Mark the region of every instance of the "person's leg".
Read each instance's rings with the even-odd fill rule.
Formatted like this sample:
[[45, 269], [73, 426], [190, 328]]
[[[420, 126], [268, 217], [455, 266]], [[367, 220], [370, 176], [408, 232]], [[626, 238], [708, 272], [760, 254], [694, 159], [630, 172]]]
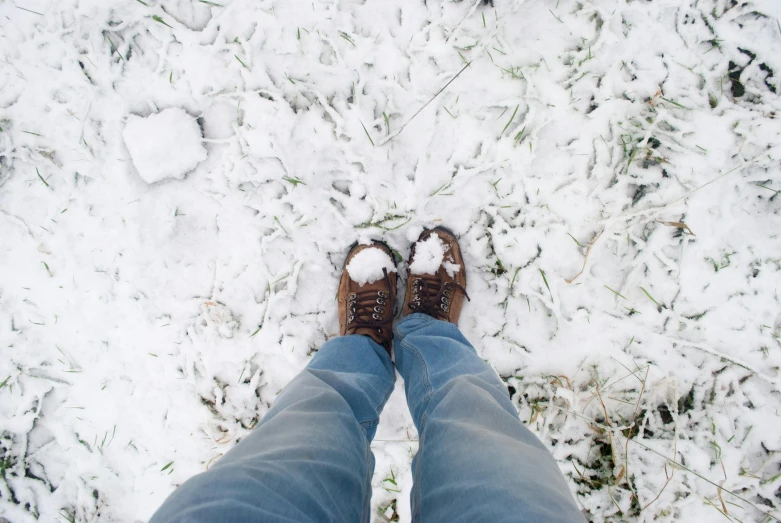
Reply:
[[253, 522], [368, 522], [370, 514], [371, 480], [375, 463], [369, 446], [376, 430], [380, 412], [392, 390], [395, 376], [390, 357], [385, 348], [366, 336], [354, 335], [335, 338], [324, 345], [307, 366], [281, 393], [270, 410], [254, 430], [207, 471], [187, 481], [173, 493], [153, 516], [151, 523], [194, 522], [248, 523]]
[[410, 314], [397, 325], [395, 343], [396, 365], [404, 380], [407, 399], [420, 439], [419, 450], [413, 461], [414, 484], [411, 497], [413, 520], [427, 523], [488, 521], [493, 522], [571, 522], [584, 520], [555, 461], [545, 447], [521, 422], [504, 386], [495, 371], [483, 361], [454, 324], [422, 314]]
[[395, 374], [389, 353], [393, 334], [391, 328], [396, 292], [396, 269], [391, 248], [380, 242], [354, 246], [347, 255], [337, 294], [340, 337], [327, 342], [312, 359], [307, 368], [291, 381], [253, 432], [222, 458], [208, 471], [187, 481], [172, 494], [153, 517], [150, 523], [191, 522], [249, 523], [256, 522], [368, 522], [374, 461], [370, 446], [383, 407], [393, 388]]
[[454, 324], [432, 318], [423, 314], [413, 314], [404, 318], [396, 327], [396, 364], [404, 380], [408, 404], [419, 433], [420, 445], [413, 462], [414, 485], [411, 498], [413, 521], [440, 522], [480, 521], [501, 522], [571, 522], [583, 520], [558, 466], [546, 448], [521, 422], [504, 386], [495, 371], [483, 361]]

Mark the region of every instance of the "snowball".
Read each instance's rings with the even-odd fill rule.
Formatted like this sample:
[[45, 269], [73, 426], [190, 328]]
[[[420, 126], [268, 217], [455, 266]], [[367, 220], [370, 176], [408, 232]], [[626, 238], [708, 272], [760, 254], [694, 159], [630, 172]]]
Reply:
[[169, 108], [145, 118], [134, 115], [129, 116], [123, 135], [124, 140], [130, 153], [131, 159], [142, 179], [150, 184], [168, 179], [183, 179], [186, 173], [195, 168], [197, 164], [206, 158], [207, 153], [202, 143], [202, 137], [200, 128], [194, 119], [181, 108]]
[[362, 250], [355, 255], [347, 266], [347, 270], [352, 280], [362, 286], [368, 283], [373, 283], [384, 277], [383, 268], [390, 272], [395, 272], [396, 269], [392, 259], [384, 250], [375, 247], [371, 247]]
[[412, 274], [435, 274], [442, 265], [451, 278], [460, 270], [460, 266], [452, 262], [452, 256], [446, 261], [445, 256], [449, 248], [440, 238], [436, 233], [432, 233], [426, 240], [418, 242], [415, 247], [415, 254], [409, 268]]

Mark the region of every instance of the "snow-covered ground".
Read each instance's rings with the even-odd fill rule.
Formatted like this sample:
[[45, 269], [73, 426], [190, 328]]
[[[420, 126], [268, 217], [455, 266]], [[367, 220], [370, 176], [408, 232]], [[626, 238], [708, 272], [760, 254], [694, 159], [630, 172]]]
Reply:
[[[422, 227], [443, 224], [458, 234], [468, 267], [469, 295], [461, 323], [466, 335], [505, 380], [522, 419], [551, 449], [591, 521], [770, 521], [781, 517], [781, 161], [781, 3], [776, 0], [561, 1], [335, 0], [0, 0], [0, 521], [145, 521], [176, 485], [208, 467], [256, 425], [282, 388], [338, 329], [334, 296], [347, 247], [355, 241], [383, 237], [404, 259]], [[409, 521], [410, 461], [418, 446], [399, 379], [375, 440], [374, 521]], [[191, 121], [203, 131], [203, 150]]]

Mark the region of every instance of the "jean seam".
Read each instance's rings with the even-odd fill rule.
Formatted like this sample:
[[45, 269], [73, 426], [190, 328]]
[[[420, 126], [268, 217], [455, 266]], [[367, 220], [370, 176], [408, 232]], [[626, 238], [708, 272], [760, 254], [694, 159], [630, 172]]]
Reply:
[[416, 523], [420, 521], [421, 492], [420, 479], [421, 461], [422, 463], [421, 455], [424, 449], [425, 430], [427, 423], [427, 413], [424, 412], [421, 421], [421, 429], [419, 433], [419, 447], [415, 469], [413, 472], [413, 484], [411, 500], [411, 511], [412, 521]]
[[379, 413], [387, 402], [394, 389], [395, 379], [395, 374], [394, 376], [394, 380], [388, 388], [388, 390], [381, 402], [378, 405], [374, 406], [374, 410]]
[[419, 363], [421, 367], [424, 377], [424, 383], [426, 390], [425, 404], [427, 407], [430, 396], [431, 391], [432, 393], [432, 388], [430, 383], [428, 370], [425, 361], [417, 350], [405, 341], [401, 342], [402, 349], [413, 354]]
[[365, 491], [362, 511], [361, 520], [364, 523], [368, 523], [370, 519], [371, 507], [371, 497], [372, 491], [371, 480], [372, 476], [371, 471], [371, 448], [367, 441], [365, 454], [366, 464]]
[[[433, 389], [430, 382], [428, 368], [421, 354], [405, 340], [402, 340], [400, 345], [403, 350], [415, 357], [420, 366], [423, 377], [422, 381], [426, 392], [422, 402], [423, 412], [421, 416], [419, 446], [418, 454], [423, 453], [423, 438], [427, 421], [427, 410]], [[413, 486], [411, 504], [412, 522], [420, 522], [420, 476], [421, 460], [419, 455], [413, 475]], [[436, 321], [432, 319], [430, 320], [422, 319], [427, 322]]]
[[378, 426], [379, 422], [379, 418], [372, 418], [374, 419], [363, 421], [359, 421], [359, 423], [364, 430], [365, 433], [367, 433], [369, 429], [375, 428]]

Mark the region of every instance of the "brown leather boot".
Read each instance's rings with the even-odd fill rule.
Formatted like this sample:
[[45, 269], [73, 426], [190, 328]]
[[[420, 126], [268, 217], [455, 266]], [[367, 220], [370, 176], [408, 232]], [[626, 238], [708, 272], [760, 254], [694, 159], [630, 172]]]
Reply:
[[457, 324], [465, 297], [469, 299], [466, 290], [466, 270], [458, 242], [454, 234], [443, 227], [423, 231], [413, 247], [410, 257], [405, 300], [402, 316], [417, 312], [426, 314], [435, 318]]
[[397, 281], [396, 264], [393, 253], [387, 245], [375, 240], [371, 245], [356, 245], [352, 247], [346, 259], [337, 294], [340, 335], [356, 334], [367, 336], [383, 346], [390, 352], [393, 337], [392, 326], [397, 289]]

